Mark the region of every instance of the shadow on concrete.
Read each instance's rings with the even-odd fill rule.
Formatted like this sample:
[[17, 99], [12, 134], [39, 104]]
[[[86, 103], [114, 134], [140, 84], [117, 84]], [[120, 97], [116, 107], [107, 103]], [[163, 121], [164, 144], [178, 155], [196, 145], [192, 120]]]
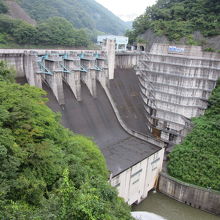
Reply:
[[122, 69], [118, 68], [116, 69], [115, 70], [115, 77], [114, 79], [110, 81], [110, 91], [114, 100], [114, 101], [117, 105], [117, 107], [123, 120], [129, 128], [136, 131], [144, 134], [151, 135], [151, 134], [146, 125], [147, 122], [145, 114], [144, 104], [140, 94], [141, 91], [140, 91], [138, 79], [134, 70], [132, 69]]
[[45, 83], [42, 88], [47, 91], [49, 100], [47, 104], [53, 111], [62, 113], [62, 124], [74, 132], [85, 135], [92, 138], [100, 148], [106, 159], [108, 169], [112, 172], [114, 176], [125, 170], [159, 150], [160, 148], [131, 136], [124, 131], [117, 120], [110, 103], [101, 85], [97, 81], [97, 98], [93, 98], [90, 94], [86, 86], [82, 83], [82, 101], [78, 103], [69, 87], [64, 82], [65, 107], [60, 107], [50, 88]]

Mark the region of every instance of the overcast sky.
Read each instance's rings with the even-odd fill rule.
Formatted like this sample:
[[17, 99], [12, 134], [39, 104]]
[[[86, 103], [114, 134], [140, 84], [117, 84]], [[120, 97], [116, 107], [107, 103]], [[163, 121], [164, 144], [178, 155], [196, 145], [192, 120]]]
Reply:
[[147, 6], [150, 6], [156, 2], [156, 0], [95, 0], [111, 11], [125, 21], [129, 21], [132, 20], [141, 14], [143, 14]]

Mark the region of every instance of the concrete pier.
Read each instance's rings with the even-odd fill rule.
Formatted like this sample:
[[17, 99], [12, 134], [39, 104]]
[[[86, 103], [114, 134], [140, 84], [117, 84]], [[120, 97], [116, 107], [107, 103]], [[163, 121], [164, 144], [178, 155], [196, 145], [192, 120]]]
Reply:
[[80, 79], [81, 74], [80, 57], [77, 56], [77, 52], [71, 52], [73, 53], [63, 55], [63, 65], [62, 63], [63, 71], [63, 79], [69, 86], [75, 97], [78, 101], [81, 101], [81, 77]]

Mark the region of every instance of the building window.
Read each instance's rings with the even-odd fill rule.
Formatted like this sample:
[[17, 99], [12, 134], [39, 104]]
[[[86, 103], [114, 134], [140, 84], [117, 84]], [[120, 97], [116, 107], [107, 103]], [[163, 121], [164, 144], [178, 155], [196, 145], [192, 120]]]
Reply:
[[175, 141], [177, 137], [177, 136], [173, 134], [169, 134], [169, 141]]
[[152, 170], [153, 171], [157, 169], [157, 162], [160, 161], [159, 154], [159, 152], [156, 152], [153, 156], [153, 161], [151, 162]]
[[139, 170], [133, 174], [131, 175], [131, 179], [132, 178], [137, 175], [141, 173], [142, 171], [142, 169]]
[[115, 177], [114, 177], [112, 181], [112, 185], [116, 187], [119, 187], [120, 185], [120, 175], [119, 175]]
[[132, 184], [134, 185], [135, 184], [140, 181], [138, 180], [140, 179], [136, 179]]
[[157, 169], [157, 163], [151, 163], [152, 168], [152, 172], [153, 171]]
[[120, 183], [116, 184], [118, 185], [115, 185], [116, 188], [120, 186]]
[[156, 152], [153, 156], [153, 160], [156, 160], [159, 156], [159, 152]]

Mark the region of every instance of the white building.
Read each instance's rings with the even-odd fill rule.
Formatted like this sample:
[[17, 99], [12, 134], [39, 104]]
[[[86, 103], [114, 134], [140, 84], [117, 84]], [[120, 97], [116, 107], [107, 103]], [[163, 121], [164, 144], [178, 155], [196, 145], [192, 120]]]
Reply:
[[[139, 203], [148, 196], [148, 192], [156, 187], [158, 181], [159, 173], [162, 169], [163, 160], [164, 154], [164, 148], [156, 150], [152, 155], [145, 154], [146, 158], [133, 165], [119, 173], [116, 174], [110, 181], [111, 185], [117, 188], [120, 197], [121, 197], [130, 205], [134, 204], [134, 203], [138, 204]], [[123, 160], [122, 158], [121, 164]], [[132, 162], [132, 158], [131, 159]]]
[[111, 40], [115, 40], [115, 50], [118, 51], [125, 51], [127, 50], [128, 38], [128, 37], [123, 36], [107, 35], [100, 35], [102, 36], [98, 36], [97, 39], [97, 44], [102, 46], [105, 40], [109, 39]]

